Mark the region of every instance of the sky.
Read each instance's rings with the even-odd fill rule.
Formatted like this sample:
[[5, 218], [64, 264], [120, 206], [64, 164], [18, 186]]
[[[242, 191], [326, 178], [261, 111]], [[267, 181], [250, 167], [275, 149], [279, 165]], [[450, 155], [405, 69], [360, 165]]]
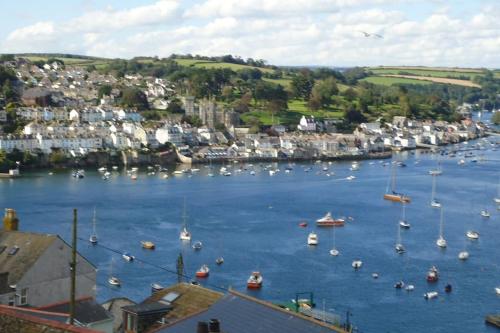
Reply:
[[340, 66], [415, 65], [431, 66], [500, 68], [500, 0], [198, 0], [52, 0], [48, 1], [28, 0], [9, 1], [1, 0], [0, 5], [0, 53], [66, 53], [115, 58], [131, 58], [137, 56], [153, 56], [166, 57], [174, 53], [213, 56], [231, 54], [245, 58], [264, 59], [268, 64], [297, 66], [301, 65]]

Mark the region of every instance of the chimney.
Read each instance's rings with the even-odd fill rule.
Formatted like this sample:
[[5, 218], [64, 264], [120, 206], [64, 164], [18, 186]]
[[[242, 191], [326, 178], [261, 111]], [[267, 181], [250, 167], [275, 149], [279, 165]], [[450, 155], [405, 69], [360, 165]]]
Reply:
[[17, 231], [18, 229], [19, 223], [19, 219], [17, 218], [15, 210], [10, 208], [6, 208], [8, 209], [5, 209], [5, 215], [3, 221], [3, 227], [4, 231]]
[[210, 319], [209, 324], [209, 332], [212, 333], [220, 333], [220, 324], [218, 320], [216, 319]]
[[199, 321], [197, 327], [197, 333], [209, 333], [208, 328], [208, 324], [205, 322]]

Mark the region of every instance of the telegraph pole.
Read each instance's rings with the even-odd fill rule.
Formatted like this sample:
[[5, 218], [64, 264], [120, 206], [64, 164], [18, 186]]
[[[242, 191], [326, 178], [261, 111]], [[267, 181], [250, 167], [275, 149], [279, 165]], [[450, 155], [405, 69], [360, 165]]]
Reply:
[[70, 325], [74, 325], [75, 311], [75, 305], [76, 283], [76, 262], [77, 240], [77, 209], [73, 209], [73, 217], [72, 240], [72, 257], [70, 265], [71, 280], [70, 299]]

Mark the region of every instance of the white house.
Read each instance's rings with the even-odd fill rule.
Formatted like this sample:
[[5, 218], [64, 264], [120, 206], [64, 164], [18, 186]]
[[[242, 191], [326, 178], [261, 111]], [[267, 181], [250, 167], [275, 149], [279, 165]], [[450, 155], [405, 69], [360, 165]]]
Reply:
[[315, 122], [314, 116], [305, 116], [303, 115], [300, 120], [299, 124], [297, 127], [299, 130], [304, 131], [316, 131], [316, 120]]

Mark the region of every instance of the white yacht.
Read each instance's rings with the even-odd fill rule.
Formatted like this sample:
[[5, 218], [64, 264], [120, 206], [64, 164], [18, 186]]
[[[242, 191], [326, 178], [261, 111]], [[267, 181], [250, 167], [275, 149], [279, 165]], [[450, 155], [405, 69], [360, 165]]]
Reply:
[[354, 260], [352, 263], [352, 267], [356, 270], [360, 268], [361, 268], [362, 264], [363, 264], [361, 260]]
[[315, 232], [311, 232], [308, 236], [307, 240], [307, 244], [310, 245], [318, 245], [319, 242], [317, 234]]
[[458, 254], [458, 258], [461, 260], [467, 260], [469, 257], [469, 253], [466, 251], [462, 251]]
[[470, 239], [477, 240], [479, 237], [479, 233], [475, 231], [471, 230], [470, 230], [466, 232], [466, 236]]
[[441, 208], [440, 226], [439, 231], [439, 237], [437, 241], [436, 242], [437, 246], [442, 247], [440, 248], [445, 248], [447, 247], [447, 243], [443, 236], [443, 209]]
[[188, 231], [187, 226], [187, 221], [186, 223], [187, 218], [186, 211], [186, 201], [184, 197], [184, 199], [183, 218], [183, 228], [180, 233], [180, 240], [185, 241], [190, 241], [191, 239], [191, 233]]

